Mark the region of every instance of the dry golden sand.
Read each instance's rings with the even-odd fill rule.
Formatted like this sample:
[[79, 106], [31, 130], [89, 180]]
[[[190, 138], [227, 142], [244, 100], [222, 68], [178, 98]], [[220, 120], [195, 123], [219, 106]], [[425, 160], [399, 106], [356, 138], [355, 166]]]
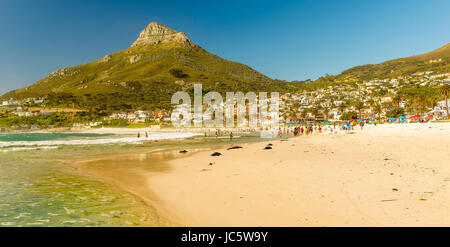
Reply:
[[[145, 168], [143, 164], [135, 166], [123, 166], [119, 169], [109, 169], [101, 174], [121, 188], [138, 196], [156, 208], [160, 216], [176, 225], [189, 226], [450, 226], [450, 195], [449, 191], [450, 177], [450, 124], [405, 124], [369, 126], [362, 131], [356, 129], [353, 134], [320, 134], [307, 137], [302, 136], [284, 141], [272, 141], [273, 150], [262, 150], [267, 143], [257, 143], [242, 145], [243, 149], [230, 150], [220, 149], [195, 153], [182, 158], [172, 159], [157, 170]], [[213, 151], [221, 152], [223, 156], [211, 157]]]

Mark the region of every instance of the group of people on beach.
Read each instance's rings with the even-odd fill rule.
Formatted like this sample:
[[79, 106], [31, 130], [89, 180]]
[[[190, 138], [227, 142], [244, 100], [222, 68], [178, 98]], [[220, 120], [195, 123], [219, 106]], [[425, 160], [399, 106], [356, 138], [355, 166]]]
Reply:
[[[231, 141], [232, 138], [233, 140], [233, 131], [231, 131], [231, 130], [227, 132], [228, 131], [223, 131], [220, 129], [216, 129], [215, 132], [215, 137], [216, 139], [220, 137], [218, 136], [229, 135]], [[206, 130], [204, 133], [204, 137], [207, 137], [208, 136]]]
[[[137, 134], [137, 138], [140, 139], [141, 137], [141, 135], [139, 131]], [[148, 139], [148, 134], [149, 133], [145, 132], [145, 138]]]
[[302, 135], [304, 134], [308, 136], [309, 135], [313, 133], [315, 129], [316, 130], [319, 131], [320, 134], [322, 130], [321, 126], [317, 127], [309, 126], [297, 126], [299, 127], [295, 127], [292, 132], [294, 136]]
[[[336, 128], [341, 131], [349, 131], [354, 130], [354, 128], [358, 123], [362, 131], [367, 121], [343, 121], [341, 122], [336, 122], [324, 124], [316, 123], [308, 123], [307, 125], [299, 126], [295, 126], [278, 127], [278, 136], [282, 139], [284, 134], [291, 134], [295, 137], [299, 136], [304, 135], [308, 136], [314, 133], [319, 133], [319, 134], [324, 132], [333, 133], [337, 132]], [[233, 140], [233, 130], [229, 129], [227, 130], [223, 130], [218, 128], [214, 130], [214, 135], [216, 139], [222, 136], [229, 136], [230, 140]], [[234, 131], [243, 132], [257, 132], [257, 129], [247, 129], [235, 129]], [[204, 138], [208, 137], [208, 131], [204, 131]], [[137, 137], [139, 140], [142, 136], [140, 132], [137, 133]], [[149, 133], [145, 132], [145, 139], [148, 139], [148, 134]], [[266, 130], [270, 130], [266, 128], [267, 129], [261, 129], [261, 131]], [[376, 126], [376, 122], [372, 124]], [[276, 131], [274, 134], [276, 135]]]
[[307, 136], [312, 135], [316, 130], [318, 134], [319, 133], [322, 133], [323, 127], [319, 125], [320, 126], [298, 126], [293, 128], [292, 132], [295, 138], [295, 136], [297, 136], [305, 134]]
[[[314, 133], [336, 133], [337, 130], [342, 131], [349, 131], [354, 130], [355, 126], [358, 125], [360, 126], [361, 130], [363, 130], [366, 123], [366, 121], [349, 121], [343, 122], [337, 122], [325, 124], [321, 124], [311, 123], [307, 125], [303, 126], [289, 127], [285, 127], [279, 128], [279, 134], [281, 139], [281, 133], [292, 133], [294, 137], [303, 135], [304, 134], [307, 136], [311, 135]], [[373, 124], [376, 126], [376, 123]]]

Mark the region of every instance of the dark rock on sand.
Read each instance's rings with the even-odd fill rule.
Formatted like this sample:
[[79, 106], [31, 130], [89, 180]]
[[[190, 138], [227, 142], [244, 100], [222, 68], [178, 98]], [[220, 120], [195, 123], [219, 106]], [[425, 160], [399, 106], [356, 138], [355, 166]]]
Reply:
[[218, 152], [214, 152], [211, 156], [221, 156], [222, 154]]
[[263, 149], [266, 150], [271, 150], [273, 148], [269, 146], [267, 146]]
[[189, 151], [185, 150], [183, 150], [178, 153], [187, 153]]
[[244, 147], [239, 146], [233, 146], [235, 147], [231, 147], [226, 150], [240, 149]]

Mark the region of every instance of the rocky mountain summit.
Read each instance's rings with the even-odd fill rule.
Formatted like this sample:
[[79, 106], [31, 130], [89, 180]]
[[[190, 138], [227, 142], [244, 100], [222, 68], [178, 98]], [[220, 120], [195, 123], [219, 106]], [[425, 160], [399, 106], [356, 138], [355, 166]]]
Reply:
[[193, 45], [188, 37], [182, 32], [176, 32], [176, 31], [156, 22], [152, 22], [141, 32], [138, 38], [132, 45], [132, 47], [138, 46], [151, 45], [161, 44], [174, 43], [178, 43], [182, 46], [191, 46]]
[[9, 92], [0, 98], [5, 99], [15, 98], [20, 99], [35, 97], [43, 97], [57, 99], [58, 104], [77, 102], [97, 102], [96, 105], [107, 105], [110, 109], [114, 108], [151, 106], [162, 109], [170, 107], [171, 94], [180, 91], [192, 91], [193, 83], [201, 83], [205, 92], [210, 91], [222, 92], [241, 91], [245, 92], [252, 91], [287, 91], [290, 86], [288, 82], [274, 80], [243, 64], [227, 60], [213, 54], [193, 43], [184, 33], [176, 31], [156, 22], [152, 22], [140, 33], [138, 38], [131, 46], [124, 50], [112, 53], [92, 62], [67, 68], [62, 68], [33, 84], [27, 87]]

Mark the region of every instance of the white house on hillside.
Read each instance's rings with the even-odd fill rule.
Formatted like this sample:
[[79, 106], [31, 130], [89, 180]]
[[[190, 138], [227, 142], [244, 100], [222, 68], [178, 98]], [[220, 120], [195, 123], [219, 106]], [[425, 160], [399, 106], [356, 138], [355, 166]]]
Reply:
[[[433, 113], [439, 119], [447, 118], [447, 114], [445, 101], [439, 101], [437, 105], [433, 110], [431, 113]], [[450, 108], [450, 98], [447, 103], [449, 103], [448, 104]]]

